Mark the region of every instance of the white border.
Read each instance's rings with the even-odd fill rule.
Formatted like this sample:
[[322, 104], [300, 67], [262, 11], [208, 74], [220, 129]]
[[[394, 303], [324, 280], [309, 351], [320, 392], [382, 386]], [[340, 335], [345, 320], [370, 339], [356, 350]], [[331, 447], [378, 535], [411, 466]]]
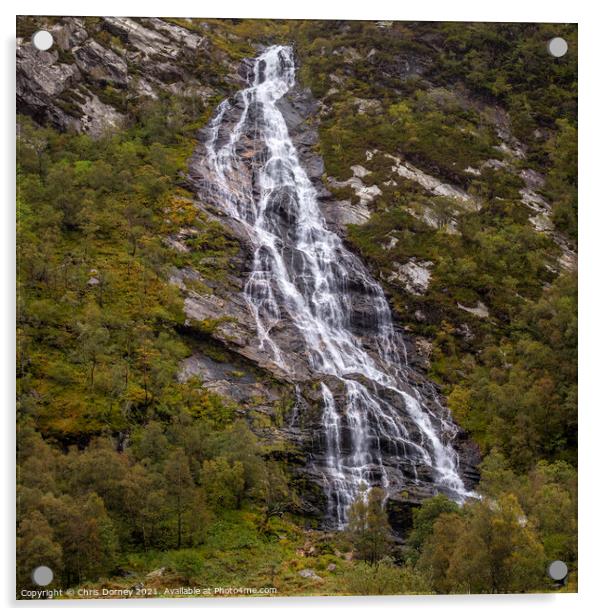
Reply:
[[[166, 611], [181, 608], [223, 613], [260, 613], [282, 609], [291, 614], [343, 610], [351, 614], [358, 614], [372, 607], [384, 612], [419, 611], [422, 616], [436, 611], [450, 616], [472, 614], [506, 614], [510, 611], [553, 614], [592, 607], [598, 603], [596, 594], [600, 569], [600, 510], [596, 505], [600, 492], [599, 439], [602, 410], [598, 404], [599, 358], [602, 347], [600, 332], [600, 235], [602, 231], [602, 203], [598, 169], [602, 142], [600, 113], [601, 93], [599, 73], [601, 15], [594, 2], [582, 0], [568, 2], [511, 0], [488, 2], [481, 0], [432, 0], [427, 3], [378, 0], [354, 4], [342, 1], [306, 0], [299, 2], [231, 0], [219, 4], [176, 0], [141, 2], [106, 0], [99, 2], [25, 0], [2, 8], [2, 48], [5, 52], [2, 64], [3, 145], [2, 186], [6, 192], [1, 227], [3, 238], [0, 249], [4, 295], [0, 304], [3, 314], [1, 375], [3, 380], [4, 407], [3, 446], [2, 450], [4, 506], [0, 508], [1, 526], [5, 534], [0, 562], [1, 600], [6, 606], [31, 612], [40, 608], [92, 608], [118, 614], [124, 611], [146, 609]], [[248, 17], [490, 21], [579, 22], [580, 218], [580, 457], [580, 548], [579, 595], [559, 595], [415, 597], [254, 599], [174, 600], [129, 601], [19, 602], [14, 601], [14, 339], [14, 247], [14, 200], [15, 180], [14, 149], [14, 19], [16, 14], [97, 15], [156, 15], [208, 17]]]

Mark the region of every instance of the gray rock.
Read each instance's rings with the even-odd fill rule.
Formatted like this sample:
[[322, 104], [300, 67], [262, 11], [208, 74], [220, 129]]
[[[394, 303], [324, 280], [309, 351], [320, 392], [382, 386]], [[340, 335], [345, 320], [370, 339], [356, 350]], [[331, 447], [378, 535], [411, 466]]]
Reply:
[[53, 25], [50, 30], [57, 44], [63, 51], [67, 51], [83, 43], [88, 38], [88, 34], [81, 19], [77, 18], [66, 17], [62, 21], [62, 23]]
[[95, 95], [88, 91], [85, 101], [81, 106], [82, 115], [79, 123], [80, 130], [88, 133], [94, 137], [98, 137], [111, 130], [120, 128], [125, 121], [125, 117], [111, 106], [104, 103]]
[[166, 569], [165, 567], [161, 567], [161, 568], [154, 570], [150, 572], [146, 575], [146, 579], [150, 580], [157, 579], [163, 576], [164, 573]]
[[465, 311], [470, 313], [479, 318], [487, 318], [489, 315], [489, 310], [486, 305], [479, 301], [475, 307], [469, 307], [465, 306], [458, 302], [457, 306], [461, 309]]
[[126, 43], [145, 56], [156, 55], [177, 55], [170, 42], [169, 38], [154, 29], [146, 27], [131, 18], [125, 17], [105, 17], [104, 22], [105, 26], [110, 32], [119, 37]]
[[[351, 169], [354, 170], [354, 176], [348, 180], [342, 181], [337, 180], [331, 177], [327, 179], [328, 184], [334, 188], [351, 187], [354, 191], [359, 200], [361, 206], [366, 206], [373, 201], [378, 196], [382, 194], [381, 189], [376, 185], [366, 186], [362, 180], [365, 169], [358, 165]], [[357, 170], [360, 175], [355, 174]]]
[[321, 581], [323, 578], [316, 574], [316, 572], [312, 569], [304, 569], [300, 571], [299, 571], [298, 575], [301, 577], [318, 581]]
[[[86, 29], [81, 19], [65, 17], [49, 27], [62, 53], [60, 62], [58, 51], [41, 52], [34, 49], [28, 41], [19, 40], [17, 52], [17, 102], [19, 111], [51, 124], [62, 130], [72, 129], [98, 136], [123, 124], [124, 116], [113, 106], [100, 100], [90, 84], [103, 88], [106, 84], [123, 90], [124, 103], [127, 99], [142, 97], [156, 98], [166, 90], [176, 94], [197, 97], [204, 101], [216, 94], [213, 89], [202, 83], [191, 74], [191, 63], [198, 62], [198, 54], [207, 53], [208, 39], [196, 33], [156, 18], [137, 20], [125, 17], [102, 17], [102, 28], [120, 39], [121, 43], [101, 44], [95, 37], [99, 24]], [[227, 66], [233, 72], [226, 74], [226, 79], [235, 82], [240, 79], [236, 74], [237, 67]], [[221, 52], [213, 48], [211, 57], [216, 62]], [[128, 63], [135, 68], [133, 76], [128, 73]]]
[[428, 290], [431, 275], [430, 268], [433, 264], [431, 261], [419, 261], [411, 260], [402, 265], [398, 263], [394, 262], [392, 271], [386, 279], [389, 282], [401, 282], [407, 291], [416, 295], [422, 295]]
[[78, 67], [74, 64], [58, 63], [58, 54], [55, 50], [46, 52], [36, 50], [30, 43], [19, 40], [17, 45], [16, 86], [17, 106], [20, 111], [29, 111], [30, 114], [56, 125], [63, 129], [80, 127], [79, 119], [68, 114], [56, 103], [57, 97], [66, 90], [73, 87], [81, 77]]
[[88, 39], [82, 46], [74, 48], [72, 52], [79, 69], [95, 81], [102, 83], [106, 83], [123, 88], [127, 86], [127, 65], [124, 59], [111, 50], [103, 47], [92, 39]]

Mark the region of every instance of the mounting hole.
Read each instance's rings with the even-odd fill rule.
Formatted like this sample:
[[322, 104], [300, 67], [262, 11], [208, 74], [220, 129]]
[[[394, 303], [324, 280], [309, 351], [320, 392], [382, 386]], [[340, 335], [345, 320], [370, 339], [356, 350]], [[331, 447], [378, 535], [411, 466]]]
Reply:
[[568, 49], [568, 43], [564, 38], [560, 37], [556, 37], [549, 40], [547, 44], [547, 48], [550, 55], [554, 57], [559, 58], [563, 56], [567, 53]]
[[565, 579], [568, 573], [568, 568], [565, 562], [560, 560], [556, 560], [551, 563], [548, 568], [548, 573], [551, 578], [556, 581], [560, 581]]
[[35, 48], [41, 51], [46, 51], [51, 48], [54, 42], [52, 34], [46, 30], [39, 30], [34, 33], [32, 37], [32, 43]]
[[54, 577], [53, 571], [49, 567], [45, 566], [39, 566], [33, 570], [32, 575], [32, 579], [35, 584], [39, 586], [45, 586], [49, 585], [52, 581]]

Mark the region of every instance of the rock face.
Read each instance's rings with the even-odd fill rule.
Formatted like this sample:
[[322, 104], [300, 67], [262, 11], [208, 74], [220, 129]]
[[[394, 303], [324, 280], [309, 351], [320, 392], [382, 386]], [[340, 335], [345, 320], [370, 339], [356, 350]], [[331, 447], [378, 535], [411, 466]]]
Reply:
[[479, 318], [487, 318], [489, 315], [489, 309], [483, 303], [479, 301], [475, 307], [469, 307], [465, 306], [460, 303], [457, 304], [459, 308], [465, 311], [470, 313]]
[[58, 62], [58, 53], [37, 51], [29, 44], [19, 44], [17, 51], [17, 65], [16, 82], [17, 106], [19, 110], [26, 111], [35, 118], [44, 121], [48, 121], [61, 129], [80, 128], [81, 124], [78, 120], [64, 111], [56, 102], [56, 98], [62, 93], [71, 87], [81, 79], [81, 75], [76, 65], [63, 64]]
[[[222, 221], [238, 238], [241, 246], [241, 278], [232, 289], [215, 288], [205, 296], [189, 288], [190, 271], [174, 273], [174, 282], [184, 290], [186, 315], [193, 321], [219, 320], [212, 335], [240, 355], [296, 386], [296, 401], [281, 435], [304, 453], [303, 464], [297, 467], [298, 482], [304, 486], [305, 511], [323, 512], [328, 507], [327, 523], [340, 524], [357, 480], [375, 484], [386, 482], [392, 494], [410, 492], [415, 503], [444, 489], [445, 482], [436, 467], [448, 459], [450, 478], [458, 469], [464, 476], [467, 490], [475, 483], [475, 459], [458, 460], [464, 435], [452, 424], [435, 388], [421, 372], [411, 367], [413, 347], [387, 326], [390, 316], [381, 291], [358, 259], [343, 248], [319, 223], [300, 220], [304, 215], [311, 221], [312, 197], [286, 141], [288, 134], [315, 193], [319, 206], [334, 230], [339, 230], [328, 215], [336, 201], [322, 183], [323, 164], [313, 149], [317, 139], [317, 106], [308, 91], [289, 85], [275, 105], [267, 92], [245, 89], [219, 107], [213, 121], [199, 134], [199, 146], [190, 164], [190, 184], [198, 192], [198, 208]], [[319, 307], [306, 313], [307, 322], [300, 321], [302, 297], [319, 276], [304, 263], [298, 237], [307, 226], [313, 226], [313, 243], [304, 249], [309, 255], [326, 245], [337, 252], [344, 284], [326, 257], [321, 275], [329, 280], [322, 293], [339, 293], [345, 325], [336, 325], [341, 339], [349, 339], [349, 363], [357, 372], [339, 370], [336, 358], [340, 342], [331, 339], [326, 331], [317, 334], [314, 348], [308, 342], [308, 329], [330, 328]], [[289, 51], [266, 51], [272, 65], [256, 64], [253, 78], [262, 83], [262, 71], [272, 74], [274, 92], [289, 82]], [[405, 273], [415, 290], [425, 289], [429, 282], [428, 263], [412, 264]], [[181, 376], [206, 378], [210, 367], [194, 356], [185, 362]], [[384, 383], [387, 360], [381, 348], [384, 343], [397, 358], [395, 389]], [[368, 172], [358, 164], [351, 186], [363, 191]], [[273, 237], [285, 267], [278, 273], [278, 257], [267, 258]], [[335, 458], [357, 470], [342, 472], [340, 481], [334, 468]], [[213, 375], [215, 386], [227, 394], [229, 384]], [[276, 278], [290, 277], [291, 285], [278, 286]], [[257, 203], [263, 203], [262, 218], [256, 213]], [[334, 410], [329, 424], [328, 405]], [[278, 62], [268, 54], [281, 54]], [[287, 136], [278, 122], [286, 123]], [[241, 393], [250, 384], [240, 383]], [[449, 444], [458, 442], [458, 452]]]
[[427, 261], [417, 262], [412, 260], [402, 265], [394, 263], [395, 268], [392, 274], [389, 276], [388, 281], [398, 281], [402, 283], [408, 292], [417, 295], [423, 295], [427, 290], [429, 285], [431, 274], [429, 269], [434, 263]]
[[[302, 498], [301, 511], [321, 518], [328, 507], [330, 524], [341, 521], [341, 513], [351, 497], [350, 482], [359, 482], [359, 475], [345, 476], [344, 486], [337, 486], [332, 452], [342, 460], [351, 460], [370, 484], [389, 482], [391, 519], [400, 531], [407, 527], [408, 509], [442, 489], [440, 473], [434, 471], [442, 447], [463, 479], [467, 491], [476, 483], [478, 453], [451, 420], [436, 389], [422, 374], [423, 359], [392, 324], [386, 336], [380, 336], [390, 317], [382, 292], [358, 258], [336, 243], [344, 274], [335, 291], [344, 295], [345, 330], [376, 371], [384, 370], [383, 346], [400, 358], [400, 389], [394, 392], [377, 380], [360, 373], [327, 373], [315, 363], [325, 341], [312, 348], [302, 334], [303, 325], [283, 309], [270, 321], [267, 333], [261, 330], [246, 288], [258, 271], [253, 236], [246, 221], [228, 211], [219, 186], [225, 182], [207, 156], [206, 144], [212, 140], [223, 146], [238, 124], [248, 102], [240, 91], [222, 108], [218, 135], [210, 124], [199, 134], [199, 146], [190, 164], [189, 183], [198, 195], [197, 207], [210, 219], [218, 219], [238, 240], [241, 249], [232, 262], [232, 272], [224, 283], [214, 284], [192, 268], [173, 269], [170, 281], [182, 290], [188, 336], [201, 324], [212, 338], [236, 357], [236, 361], [215, 362], [199, 351], [182, 362], [180, 379], [199, 378], [206, 388], [233, 402], [241, 412], [262, 413], [273, 418], [278, 403], [284, 410], [284, 424], [280, 428], [253, 426], [257, 433], [296, 468], [295, 482]], [[64, 18], [51, 27], [58, 49], [39, 53], [24, 39], [18, 43], [17, 101], [19, 110], [61, 129], [71, 129], [97, 136], [122, 125], [125, 118], [114, 97], [125, 101], [157, 97], [162, 90], [207, 99], [216, 92], [198, 80], [189, 67], [206, 56], [218, 62], [219, 53], [204, 36], [160, 19], [103, 18], [92, 24], [78, 18]], [[309, 91], [294, 84], [276, 103], [307, 179], [311, 182], [328, 230], [345, 236], [347, 224], [368, 221], [371, 205], [382, 192], [363, 165], [354, 165], [351, 179], [341, 183], [329, 178], [324, 185], [324, 163], [316, 151], [320, 108]], [[269, 149], [255, 131], [261, 127], [261, 109], [257, 106], [248, 109], [248, 119], [234, 145], [237, 163], [228, 179], [231, 194], [257, 200], [261, 188], [259, 180]], [[305, 271], [296, 262], [304, 257], [294, 237], [304, 210], [290, 206], [299, 195], [283, 181], [269, 211], [283, 256], [294, 273], [294, 282], [303, 292]], [[400, 264], [398, 272], [410, 293], [425, 293], [429, 283], [429, 262]], [[391, 163], [413, 175], [412, 180], [429, 184], [434, 194], [443, 193], [466, 202], [465, 196], [394, 159]], [[225, 66], [226, 81], [241, 87], [248, 83], [254, 66], [252, 60]], [[325, 387], [338, 411], [340, 426], [325, 425]], [[424, 445], [426, 427], [417, 422], [411, 400], [417, 401], [437, 444]], [[187, 229], [164, 241], [174, 251], [185, 252]], [[358, 203], [337, 200], [328, 188], [351, 188]], [[353, 405], [369, 405], [370, 425], [358, 425]], [[379, 101], [357, 100], [358, 113], [376, 113]], [[419, 74], [421, 65], [413, 60], [398, 67], [401, 75]], [[272, 341], [285, 353], [286, 370], [268, 343]], [[367, 459], [357, 462], [360, 434]], [[383, 429], [389, 411], [401, 417]], [[346, 50], [345, 61], [351, 64], [358, 61], [352, 50]], [[287, 395], [293, 403], [281, 404]], [[326, 228], [318, 231], [327, 238]]]
[[417, 183], [434, 195], [451, 198], [456, 200], [463, 204], [465, 208], [476, 210], [480, 209], [480, 203], [463, 190], [446, 183], [426, 173], [409, 163], [405, 163], [394, 157], [391, 157], [395, 164], [392, 168], [400, 177]]
[[[220, 51], [213, 48], [205, 37], [163, 20], [154, 18], [136, 19], [121, 17], [86, 21], [82, 18], [65, 17], [55, 24], [47, 26], [57, 43], [49, 52], [42, 52], [35, 49], [27, 39], [17, 39], [17, 107], [19, 112], [27, 114], [42, 122], [48, 122], [62, 130], [72, 129], [97, 136], [123, 125], [125, 118], [123, 106], [142, 97], [155, 98], [166, 91], [207, 100], [216, 93], [212, 88], [200, 82], [193, 69], [196, 64], [205, 60], [220, 61]], [[229, 65], [223, 57], [227, 81], [239, 83], [238, 66]], [[107, 95], [107, 87], [112, 89], [111, 95]]]
[[88, 75], [92, 79], [103, 84], [110, 84], [120, 88], [125, 88], [127, 85], [127, 64], [124, 59], [111, 50], [103, 47], [94, 40], [88, 38], [81, 46], [73, 48], [72, 52], [76, 63], [81, 72]]

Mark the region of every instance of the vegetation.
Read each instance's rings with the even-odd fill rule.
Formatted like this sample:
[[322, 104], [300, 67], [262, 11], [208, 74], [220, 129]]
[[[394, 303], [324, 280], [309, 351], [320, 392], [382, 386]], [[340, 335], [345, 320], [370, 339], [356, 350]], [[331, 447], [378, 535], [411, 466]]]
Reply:
[[[305, 22], [296, 39], [303, 62], [302, 79], [327, 102], [320, 128], [320, 150], [325, 160], [326, 174], [343, 181], [352, 176], [352, 165], [362, 165], [370, 172], [362, 179], [366, 185], [377, 184], [382, 193], [370, 205], [370, 222], [348, 227], [348, 239], [381, 277], [402, 324], [430, 342], [430, 375], [443, 386], [455, 420], [479, 443], [483, 455], [482, 501], [459, 508], [441, 496], [424, 503], [416, 514], [403, 559], [424, 574], [436, 592], [513, 592], [546, 587], [543, 563], [557, 557], [550, 545], [560, 544], [563, 557], [575, 567], [576, 497], [574, 489], [577, 443], [577, 282], [575, 273], [558, 268], [559, 250], [552, 237], [536, 230], [530, 219], [533, 215], [522, 199], [520, 174], [527, 167], [546, 174], [542, 193], [552, 206], [551, 219], [558, 232], [577, 242], [576, 27], [559, 26], [574, 53], [551, 61], [544, 43], [559, 32], [557, 26], [526, 24], [378, 24], [357, 21], [338, 28], [324, 22]], [[464, 189], [473, 202], [469, 208], [451, 198], [435, 197], [397, 174], [394, 168], [401, 160]], [[424, 295], [410, 294], [395, 275], [395, 265], [410, 261], [427, 263], [432, 277]], [[559, 499], [570, 512], [557, 527], [551, 513], [534, 509], [528, 490], [542, 499]], [[486, 317], [469, 316], [464, 307], [486, 306]], [[352, 189], [335, 196], [357, 202]], [[493, 489], [491, 470], [504, 471]]]
[[[41, 562], [53, 568], [56, 587], [125, 589], [139, 584], [161, 596], [170, 585], [276, 587], [280, 594], [377, 594], [453, 592], [525, 592], [557, 589], [545, 575], [546, 564], [558, 558], [569, 564], [568, 591], [576, 588], [577, 554], [577, 286], [575, 273], [559, 266], [558, 236], [574, 247], [577, 237], [576, 27], [553, 27], [569, 41], [570, 55], [554, 61], [544, 51], [551, 27], [531, 24], [395, 24], [385, 28], [369, 22], [304, 22], [174, 19], [174, 23], [206, 35], [210, 51], [194, 59], [193, 73], [218, 94], [205, 105], [193, 98], [166, 94], [158, 100], [129, 100], [107, 87], [98, 96], [127, 115], [127, 126], [98, 138], [56, 131], [25, 117], [18, 117], [18, 533], [18, 587], [29, 587], [31, 570]], [[240, 246], [232, 234], [198, 210], [182, 179], [198, 128], [206, 123], [220, 97], [231, 91], [224, 65], [255, 54], [255, 43], [293, 42], [300, 61], [300, 79], [322, 102], [319, 148], [329, 177], [347, 180], [356, 164], [369, 170], [363, 182], [381, 187], [367, 224], [349, 226], [347, 240], [382, 279], [399, 322], [430, 345], [429, 376], [440, 384], [454, 417], [483, 452], [479, 498], [460, 507], [439, 494], [414, 511], [413, 527], [401, 543], [392, 536], [381, 491], [363, 492], [351, 508], [349, 528], [345, 534], [314, 530], [315, 520], [303, 517], [289, 464], [253, 433], [253, 414], [204, 387], [200, 380], [179, 381], [179, 364], [195, 348], [218, 362], [229, 361], [228, 351], [211, 339], [215, 320], [185, 325], [181, 296], [169, 280], [171, 267], [193, 267], [208, 283], [225, 284]], [[551, 203], [552, 233], [537, 232], [520, 192], [526, 168], [543, 173], [542, 195]], [[470, 205], [427, 192], [392, 169], [404, 161], [464, 190]], [[392, 272], [410, 259], [429, 263], [430, 285], [423, 295], [410, 294]], [[503, 149], [513, 134], [525, 149], [520, 157]], [[20, 35], [29, 36], [38, 24], [28, 17], [18, 21]], [[481, 302], [488, 309], [486, 318], [465, 311]], [[165, 240], [176, 236], [186, 251], [171, 250]], [[336, 195], [357, 202], [354, 191], [344, 187]], [[102, 30], [103, 44], [126, 45]], [[287, 401], [273, 402], [277, 422]], [[262, 428], [270, 429], [273, 420], [262, 415]]]
[[355, 500], [350, 507], [348, 515], [348, 532], [358, 556], [371, 565], [377, 564], [387, 553], [392, 532], [384, 505], [385, 495], [383, 489], [375, 488], [368, 491], [364, 485]]

